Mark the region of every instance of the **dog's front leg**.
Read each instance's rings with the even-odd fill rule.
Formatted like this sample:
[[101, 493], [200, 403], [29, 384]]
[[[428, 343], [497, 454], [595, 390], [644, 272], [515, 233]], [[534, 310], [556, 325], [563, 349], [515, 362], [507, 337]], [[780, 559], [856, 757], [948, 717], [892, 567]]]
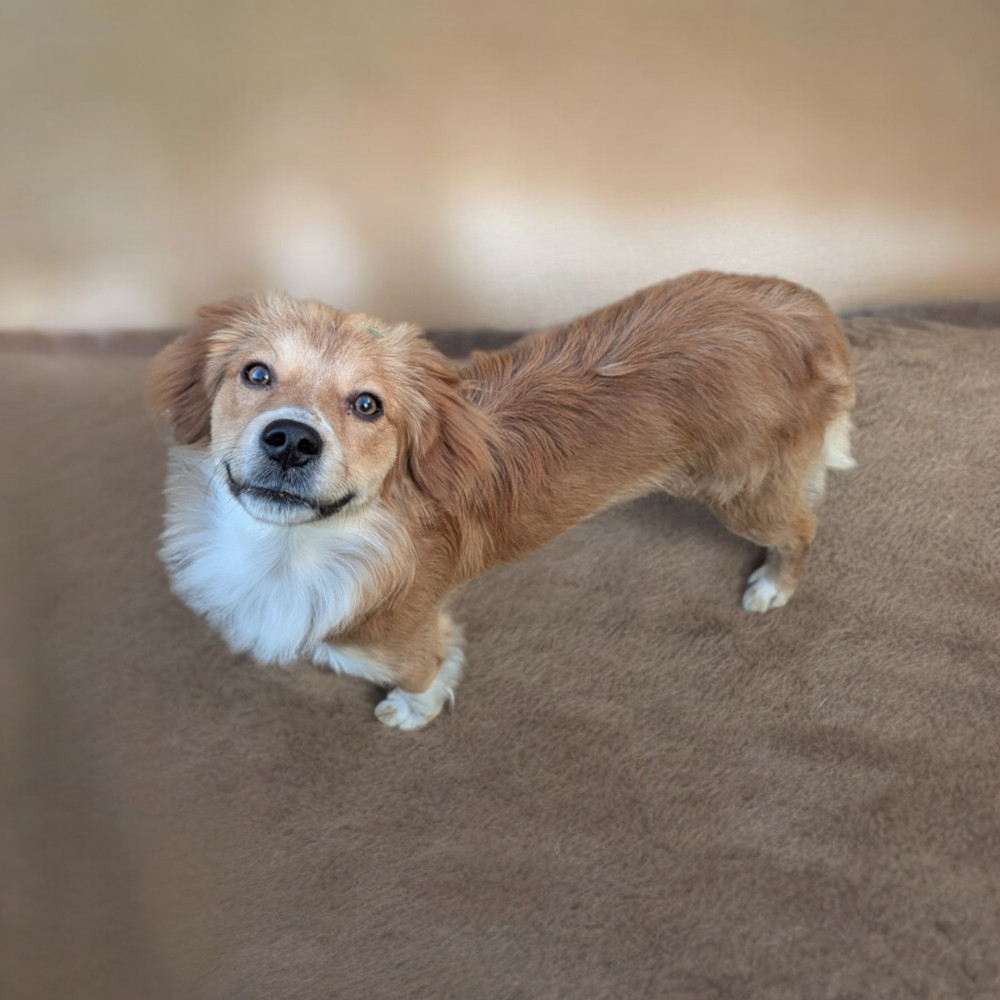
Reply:
[[442, 613], [438, 618], [435, 633], [424, 647], [411, 649], [407, 657], [412, 661], [397, 671], [397, 684], [375, 708], [376, 716], [384, 725], [405, 730], [415, 730], [424, 727], [440, 714], [446, 702], [454, 703], [455, 691], [464, 662], [464, 654], [459, 632], [447, 616]]

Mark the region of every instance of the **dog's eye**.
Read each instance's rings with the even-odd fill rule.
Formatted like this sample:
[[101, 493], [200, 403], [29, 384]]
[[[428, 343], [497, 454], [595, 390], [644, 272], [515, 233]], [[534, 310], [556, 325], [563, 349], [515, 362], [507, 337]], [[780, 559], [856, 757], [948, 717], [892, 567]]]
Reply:
[[252, 363], [243, 370], [243, 379], [247, 384], [255, 386], [265, 386], [271, 381], [271, 373], [268, 367], [260, 363]]
[[382, 407], [380, 401], [374, 396], [369, 393], [362, 393], [353, 400], [352, 408], [356, 414], [367, 419], [374, 419], [382, 414]]

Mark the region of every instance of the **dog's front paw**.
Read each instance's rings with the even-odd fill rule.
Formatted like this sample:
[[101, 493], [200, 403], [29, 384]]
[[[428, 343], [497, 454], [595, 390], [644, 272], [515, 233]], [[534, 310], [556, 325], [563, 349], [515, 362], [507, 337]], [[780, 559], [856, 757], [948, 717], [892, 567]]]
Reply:
[[426, 694], [413, 694], [405, 692], [399, 688], [393, 688], [383, 700], [375, 707], [375, 714], [379, 721], [389, 727], [409, 731], [420, 729], [430, 723], [440, 713], [443, 702], [433, 703], [433, 699]]
[[781, 588], [774, 578], [774, 571], [765, 563], [750, 575], [748, 579], [748, 585], [743, 596], [742, 603], [745, 610], [762, 613], [785, 605], [791, 596], [791, 591]]

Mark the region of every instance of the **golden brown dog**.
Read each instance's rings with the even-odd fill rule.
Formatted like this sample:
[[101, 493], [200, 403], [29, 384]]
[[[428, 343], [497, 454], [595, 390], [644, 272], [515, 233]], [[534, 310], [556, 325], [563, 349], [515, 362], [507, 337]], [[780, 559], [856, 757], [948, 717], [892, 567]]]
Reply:
[[609, 307], [524, 339], [504, 353], [475, 355], [463, 368], [450, 365], [415, 328], [280, 295], [235, 300], [204, 308], [193, 328], [154, 359], [147, 388], [151, 406], [173, 429], [162, 554], [176, 593], [220, 630], [232, 649], [271, 663], [304, 658], [391, 688], [375, 713], [384, 724], [410, 730], [428, 724], [452, 695], [464, 661], [459, 636], [443, 608], [456, 589], [493, 566], [515, 560], [603, 508], [657, 489], [703, 501], [733, 531], [767, 548], [765, 563], [750, 577], [742, 604], [752, 612], [781, 607], [793, 593], [815, 530], [814, 504], [822, 495], [827, 467], [850, 467], [848, 411], [853, 401], [848, 346], [834, 314], [816, 294], [783, 280], [699, 272], [647, 289]]

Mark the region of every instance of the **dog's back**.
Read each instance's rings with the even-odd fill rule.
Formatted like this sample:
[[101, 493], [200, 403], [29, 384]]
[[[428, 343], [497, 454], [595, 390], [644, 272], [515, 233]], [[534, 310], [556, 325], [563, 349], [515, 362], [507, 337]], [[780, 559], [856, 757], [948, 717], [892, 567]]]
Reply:
[[[848, 345], [836, 317], [816, 293], [779, 279], [697, 272], [641, 291], [613, 305], [525, 339], [506, 352], [477, 355], [463, 373], [471, 385], [473, 398], [489, 413], [503, 441], [494, 488], [505, 496], [497, 509], [525, 511], [525, 517], [493, 526], [511, 549], [537, 545], [545, 534], [564, 527], [614, 502], [658, 488], [706, 501], [735, 530], [748, 535], [751, 526], [726, 518], [725, 506], [770, 492], [803, 496], [818, 467], [848, 461], [846, 412], [853, 401]], [[829, 464], [824, 461], [824, 442], [832, 437], [839, 443], [828, 447]], [[533, 497], [530, 505], [517, 504], [521, 495]]]

